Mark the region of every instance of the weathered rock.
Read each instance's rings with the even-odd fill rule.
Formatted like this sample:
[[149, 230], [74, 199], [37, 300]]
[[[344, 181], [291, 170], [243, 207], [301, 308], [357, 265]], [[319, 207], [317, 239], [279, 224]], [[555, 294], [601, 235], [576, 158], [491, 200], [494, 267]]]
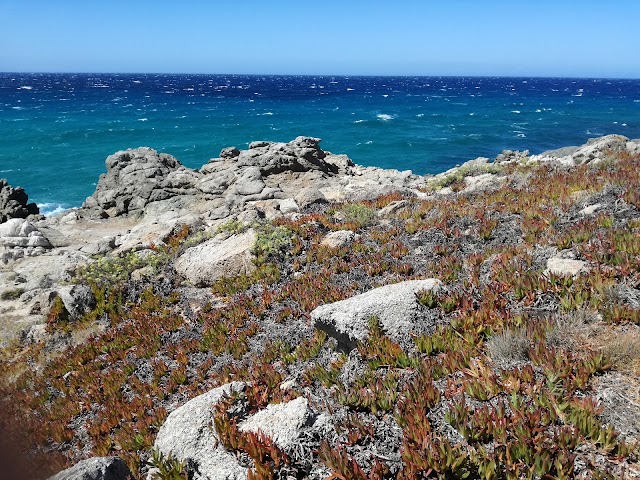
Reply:
[[49, 480], [125, 480], [130, 478], [131, 472], [125, 463], [117, 457], [94, 457], [79, 462], [75, 465], [49, 478]]
[[64, 286], [58, 289], [58, 293], [62, 301], [72, 320], [77, 320], [85, 314], [90, 312], [96, 306], [96, 300], [91, 289], [88, 285], [79, 284], [75, 285]]
[[576, 163], [585, 163], [603, 159], [615, 154], [627, 151], [627, 146], [628, 138], [620, 135], [607, 135], [607, 136], [591, 139], [587, 143], [587, 144], [579, 148], [572, 156], [572, 157]]
[[201, 244], [186, 250], [176, 261], [174, 266], [177, 272], [195, 285], [200, 286], [212, 285], [219, 277], [251, 273], [255, 268], [251, 251], [256, 239], [256, 235], [254, 229], [250, 229], [245, 232], [230, 237], [222, 241], [216, 238], [207, 241]]
[[236, 163], [240, 166], [257, 166], [264, 175], [268, 175], [285, 171], [297, 171], [320, 170], [326, 173], [338, 173], [338, 166], [324, 160], [327, 155], [319, 146], [320, 138], [299, 137], [288, 143], [264, 142], [252, 142], [249, 146], [249, 150], [241, 151]]
[[90, 243], [82, 247], [80, 251], [89, 255], [103, 255], [111, 251], [116, 248], [116, 238], [112, 236], [108, 236], [96, 242]]
[[573, 155], [580, 147], [578, 146], [568, 146], [543, 152], [541, 155], [551, 157], [557, 158], [561, 158]]
[[503, 184], [506, 179], [506, 177], [490, 173], [486, 173], [478, 175], [464, 177], [465, 187], [461, 193], [476, 193], [482, 191], [488, 191], [496, 189]]
[[295, 196], [295, 200], [300, 206], [305, 207], [312, 204], [321, 203], [327, 203], [327, 200], [323, 193], [316, 188], [312, 187], [301, 189]]
[[353, 241], [355, 237], [355, 233], [350, 230], [340, 230], [329, 233], [325, 236], [319, 245], [330, 248], [340, 248], [349, 244]]
[[211, 408], [221, 400], [223, 396], [232, 392], [241, 390], [245, 386], [237, 381], [214, 389], [191, 400], [169, 414], [165, 422], [159, 430], [154, 446], [165, 455], [171, 455], [190, 466], [193, 476], [193, 480], [243, 480], [247, 478], [247, 469], [241, 466], [234, 455], [226, 451], [219, 443], [217, 434], [213, 426]]
[[25, 333], [24, 331], [24, 337], [21, 339], [23, 344], [31, 344], [44, 343], [48, 339], [50, 335], [47, 331], [47, 324], [35, 324], [30, 327]]
[[601, 203], [595, 203], [597, 204], [590, 205], [581, 209], [578, 213], [581, 215], [587, 216], [592, 215], [603, 206]]
[[[176, 189], [189, 185], [198, 178], [199, 174], [182, 166], [173, 156], [157, 152], [151, 148], [142, 147], [118, 152], [110, 156], [106, 160], [107, 173], [100, 176], [95, 193], [84, 203], [84, 208], [95, 210], [103, 216], [113, 217], [131, 214], [141, 214], [148, 203], [167, 199], [177, 194]], [[181, 179], [179, 173], [183, 175]]]
[[520, 162], [528, 158], [530, 154], [529, 150], [521, 151], [504, 150], [495, 158], [495, 163], [505, 163]]
[[300, 209], [298, 205], [294, 199], [288, 198], [279, 201], [279, 209], [281, 213], [285, 214], [299, 213]]
[[22, 248], [30, 247], [34, 248], [39, 247], [46, 249], [53, 247], [46, 237], [31, 223], [25, 219], [17, 218], [11, 218], [4, 223], [0, 224], [0, 245], [7, 248], [24, 247]]
[[545, 152], [539, 155], [534, 155], [529, 158], [529, 162], [534, 163], [553, 163], [568, 167], [578, 164], [591, 163], [597, 164], [597, 163], [611, 158], [615, 155], [623, 153], [635, 154], [640, 151], [640, 144], [621, 135], [614, 134], [596, 138], [589, 140], [586, 144], [579, 147], [566, 147], [551, 151]]
[[546, 265], [547, 271], [555, 275], [568, 276], [576, 276], [583, 272], [588, 270], [588, 266], [586, 262], [579, 260], [556, 257], [553, 257], [548, 260]]
[[39, 289], [52, 289], [57, 285], [68, 283], [72, 280], [73, 273], [79, 264], [86, 263], [89, 259], [84, 255], [74, 252], [59, 252], [59, 255], [44, 255], [32, 258], [25, 258], [17, 262], [12, 266], [12, 270], [23, 280], [22, 287], [27, 291]]
[[240, 431], [257, 433], [261, 432], [273, 439], [277, 446], [285, 450], [291, 449], [297, 442], [300, 436], [302, 429], [312, 420], [313, 416], [312, 412], [309, 407], [307, 399], [302, 396], [289, 402], [280, 404], [270, 404], [265, 409], [258, 412], [248, 418], [239, 425]]
[[28, 196], [22, 187], [13, 187], [9, 184], [7, 179], [0, 178], [0, 223], [3, 223], [12, 218], [26, 218], [30, 215], [35, 215], [39, 214], [39, 209], [35, 203], [28, 203]]
[[404, 209], [410, 204], [408, 200], [399, 200], [390, 203], [378, 211], [377, 215], [381, 218], [384, 218], [396, 215], [398, 213]]
[[377, 318], [385, 334], [396, 341], [406, 340], [409, 335], [414, 329], [420, 308], [415, 294], [420, 290], [432, 290], [436, 291], [442, 288], [442, 282], [434, 278], [426, 280], [413, 280], [380, 287], [350, 298], [330, 304], [320, 306], [311, 312], [311, 317], [318, 327], [337, 339], [342, 348], [349, 349], [354, 348], [357, 342], [366, 339], [369, 333], [369, 322], [372, 317]]
[[234, 146], [230, 146], [232, 147], [227, 147], [222, 149], [219, 155], [221, 159], [222, 158], [234, 158], [240, 155], [240, 150]]
[[235, 183], [236, 192], [242, 195], [252, 195], [260, 193], [266, 187], [260, 171], [257, 167], [249, 167], [244, 172], [242, 176]]
[[[340, 201], [363, 199], [398, 190], [407, 192], [418, 187], [420, 177], [404, 172], [356, 166], [346, 155], [334, 155], [321, 149], [317, 138], [299, 137], [290, 142], [253, 142], [247, 151], [231, 147], [222, 150], [220, 158], [212, 159], [198, 171], [185, 168], [173, 157], [145, 147], [119, 152], [106, 158], [107, 173], [101, 176], [94, 194], [86, 200], [80, 212], [81, 216], [99, 218], [146, 215], [153, 216], [169, 212], [206, 211], [210, 219], [220, 219], [240, 212], [253, 202], [275, 199], [281, 200], [294, 199], [297, 205], [303, 206], [332, 199]], [[276, 213], [295, 213], [297, 206], [285, 201]]]
[[25, 236], [29, 233], [35, 230], [35, 227], [24, 219], [11, 219], [0, 225], [0, 238], [5, 237], [14, 237]]

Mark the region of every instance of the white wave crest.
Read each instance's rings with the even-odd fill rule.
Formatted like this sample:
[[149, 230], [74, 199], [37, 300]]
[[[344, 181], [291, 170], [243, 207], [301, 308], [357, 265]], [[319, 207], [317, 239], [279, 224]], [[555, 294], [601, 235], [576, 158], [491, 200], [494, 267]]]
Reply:
[[59, 203], [43, 203], [38, 205], [41, 214], [47, 216], [52, 216], [57, 215], [70, 209], [70, 207], [64, 205]]
[[393, 120], [395, 117], [394, 115], [384, 114], [377, 114], [376, 117], [381, 120], [386, 122], [387, 121]]

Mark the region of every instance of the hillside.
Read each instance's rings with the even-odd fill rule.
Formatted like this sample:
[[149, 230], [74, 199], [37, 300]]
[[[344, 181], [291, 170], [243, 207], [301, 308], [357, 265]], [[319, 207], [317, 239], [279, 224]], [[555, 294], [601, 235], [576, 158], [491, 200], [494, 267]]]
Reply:
[[6, 248], [0, 288], [3, 339], [0, 420], [5, 437], [28, 453], [31, 476], [44, 478], [89, 457], [119, 457], [96, 465], [83, 463], [54, 478], [79, 478], [78, 468], [102, 469], [102, 478], [154, 478], [234, 479], [253, 478], [365, 479], [462, 478], [640, 478], [638, 443], [640, 436], [640, 143], [613, 134], [578, 147], [532, 156], [525, 152], [505, 152], [493, 160], [478, 159], [434, 177], [359, 167], [344, 156], [321, 151], [318, 139], [299, 138], [288, 144], [257, 142], [248, 150], [227, 149], [199, 171], [184, 168], [171, 156], [148, 149], [120, 152], [107, 159], [107, 171], [83, 208], [54, 219], [12, 219], [0, 225], [0, 235]]

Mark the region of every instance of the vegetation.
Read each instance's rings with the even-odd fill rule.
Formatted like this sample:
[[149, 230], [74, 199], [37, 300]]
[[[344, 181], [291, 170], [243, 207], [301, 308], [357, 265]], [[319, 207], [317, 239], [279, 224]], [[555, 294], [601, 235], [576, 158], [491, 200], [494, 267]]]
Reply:
[[[493, 192], [475, 195], [447, 195], [435, 200], [388, 195], [368, 202], [311, 208], [293, 219], [281, 219], [260, 229], [254, 252], [258, 259], [256, 273], [219, 280], [213, 292], [225, 296], [225, 304], [192, 311], [169, 260], [191, 242], [189, 229], [178, 231], [157, 249], [164, 275], [162, 283], [151, 277], [134, 284], [128, 279], [140, 260], [130, 256], [100, 260], [78, 272], [77, 280], [90, 283], [99, 294], [97, 310], [86, 321], [102, 320], [108, 328], [62, 355], [50, 357], [43, 345], [27, 347], [3, 361], [0, 426], [10, 435], [24, 430], [40, 476], [80, 458], [84, 449], [95, 455], [120, 455], [138, 478], [145, 478], [149, 460], [163, 478], [184, 478], [186, 466], [152, 451], [154, 439], [167, 414], [166, 408], [232, 380], [245, 380], [248, 387], [215, 406], [214, 424], [224, 447], [247, 461], [252, 478], [305, 478], [313, 468], [335, 479], [447, 478], [506, 479], [633, 478], [638, 459], [637, 439], [630, 433], [597, 400], [598, 382], [613, 370], [621, 376], [638, 373], [640, 313], [635, 295], [640, 281], [640, 212], [637, 200], [640, 158], [623, 155], [614, 161], [565, 169], [542, 166], [528, 171], [528, 182], [507, 183]], [[399, 343], [386, 336], [376, 319], [371, 319], [369, 337], [348, 354], [335, 350], [335, 342], [309, 324], [309, 313], [318, 305], [337, 301], [378, 286], [409, 279], [434, 277], [446, 284], [439, 292], [418, 292], [416, 300], [434, 328], [415, 334], [409, 343]], [[283, 451], [268, 436], [239, 432], [238, 421], [270, 404], [287, 401], [306, 394], [314, 409], [332, 414], [334, 435], [317, 442], [302, 453]], [[547, 273], [546, 260], [559, 251], [588, 263], [589, 270], [574, 277]], [[346, 228], [361, 233], [350, 246], [330, 250], [319, 243], [328, 232]], [[376, 222], [376, 209], [403, 198], [409, 204], [382, 224]], [[604, 205], [598, 215], [585, 217], [576, 203], [576, 191]], [[64, 306], [54, 304], [49, 321], [64, 322]], [[522, 167], [512, 164], [502, 169], [507, 176]]]
[[21, 288], [17, 288], [15, 289], [7, 290], [3, 291], [0, 295], [0, 300], [14, 300], [19, 298], [25, 291], [25, 290]]
[[451, 172], [432, 179], [426, 184], [425, 189], [427, 191], [436, 191], [446, 187], [451, 187], [454, 191], [458, 191], [462, 189], [464, 184], [464, 178], [470, 176], [476, 176], [481, 174], [490, 173], [494, 174], [499, 173], [503, 170], [499, 165], [492, 163], [481, 163], [479, 164], [464, 165], [456, 168]]

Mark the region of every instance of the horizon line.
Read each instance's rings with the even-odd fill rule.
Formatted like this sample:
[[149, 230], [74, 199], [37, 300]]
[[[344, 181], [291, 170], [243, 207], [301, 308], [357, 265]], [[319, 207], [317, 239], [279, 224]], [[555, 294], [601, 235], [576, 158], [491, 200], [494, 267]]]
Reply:
[[577, 76], [571, 75], [567, 76], [557, 75], [511, 75], [497, 74], [491, 75], [469, 74], [356, 74], [340, 74], [320, 73], [316, 74], [308, 73], [303, 74], [297, 73], [209, 73], [183, 72], [142, 72], [72, 71], [0, 71], [0, 75], [15, 74], [33, 74], [54, 75], [58, 74], [67, 75], [190, 75], [213, 76], [240, 76], [281, 77], [376, 77], [399, 78], [504, 78], [527, 79], [576, 79], [599, 80], [640, 80], [640, 76], [636, 77], [586, 76]]

